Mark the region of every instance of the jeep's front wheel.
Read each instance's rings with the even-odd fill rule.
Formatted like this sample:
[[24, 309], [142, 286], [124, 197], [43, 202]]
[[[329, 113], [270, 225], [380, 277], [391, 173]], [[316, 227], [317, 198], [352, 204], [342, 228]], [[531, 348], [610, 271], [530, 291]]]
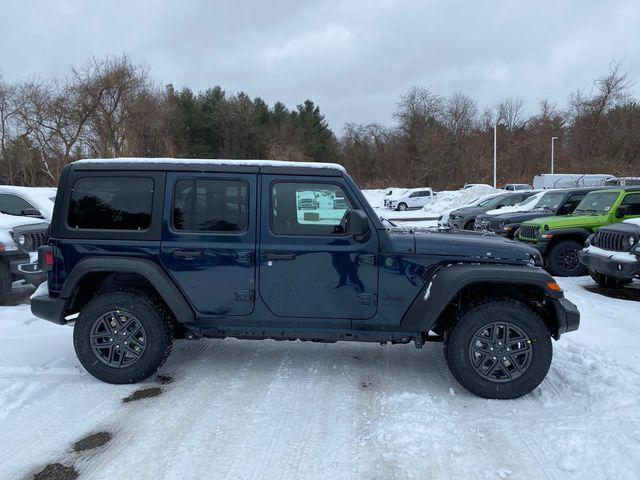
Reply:
[[511, 399], [525, 395], [537, 387], [545, 377], [550, 367], [552, 356], [552, 348], [550, 334], [541, 318], [527, 306], [512, 300], [506, 299], [486, 302], [468, 310], [445, 336], [444, 347], [445, 357], [451, 372], [458, 382], [469, 391], [484, 398], [501, 399]]
[[170, 354], [172, 343], [172, 334], [170, 325], [166, 322], [161, 307], [151, 298], [141, 292], [115, 291], [98, 294], [82, 309], [74, 327], [74, 345], [78, 358], [85, 369], [96, 378], [108, 383], [121, 384], [138, 382], [148, 377], [158, 370]]
[[554, 245], [548, 253], [546, 259], [547, 269], [552, 275], [565, 277], [576, 276], [582, 276], [587, 274], [587, 267], [580, 262], [578, 256], [578, 252], [584, 247], [580, 242], [572, 240], [563, 240]]
[[402, 211], [406, 211], [408, 207], [406, 203], [402, 202], [398, 204], [397, 209], [397, 210]]

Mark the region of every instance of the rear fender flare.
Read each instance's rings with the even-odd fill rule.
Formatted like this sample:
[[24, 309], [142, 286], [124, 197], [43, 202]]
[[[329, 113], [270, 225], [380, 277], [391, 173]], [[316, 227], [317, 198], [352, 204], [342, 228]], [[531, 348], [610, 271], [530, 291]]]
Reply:
[[103, 258], [87, 258], [78, 262], [69, 275], [64, 284], [59, 296], [64, 299], [70, 299], [75, 293], [82, 279], [88, 274], [96, 272], [131, 273], [137, 274], [145, 278], [153, 286], [172, 312], [179, 323], [193, 322], [195, 317], [193, 310], [183, 294], [163, 269], [156, 263], [148, 259], [119, 257], [107, 257]]

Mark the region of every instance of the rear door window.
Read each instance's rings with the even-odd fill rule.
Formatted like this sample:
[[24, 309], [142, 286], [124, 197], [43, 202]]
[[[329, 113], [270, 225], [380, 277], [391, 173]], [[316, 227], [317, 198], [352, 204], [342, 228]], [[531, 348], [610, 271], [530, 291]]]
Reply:
[[248, 186], [245, 182], [234, 180], [200, 179], [186, 179], [177, 181], [175, 185], [173, 207], [173, 226], [176, 230], [185, 231], [210, 232], [243, 232], [247, 230], [248, 222]]
[[122, 230], [141, 231], [147, 230], [150, 226], [153, 200], [154, 182], [152, 178], [142, 177], [115, 177], [98, 176], [78, 178], [73, 185], [67, 218], [68, 226], [72, 229]]

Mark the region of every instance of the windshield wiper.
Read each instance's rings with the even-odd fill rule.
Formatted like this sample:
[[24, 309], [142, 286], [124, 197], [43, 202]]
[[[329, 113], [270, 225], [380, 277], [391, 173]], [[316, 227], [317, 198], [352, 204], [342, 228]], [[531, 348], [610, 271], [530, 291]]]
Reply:
[[589, 213], [592, 215], [594, 215], [600, 213], [599, 210], [595, 209], [579, 209], [581, 210], [576, 210], [575, 213], [580, 213], [584, 212], [585, 213]]

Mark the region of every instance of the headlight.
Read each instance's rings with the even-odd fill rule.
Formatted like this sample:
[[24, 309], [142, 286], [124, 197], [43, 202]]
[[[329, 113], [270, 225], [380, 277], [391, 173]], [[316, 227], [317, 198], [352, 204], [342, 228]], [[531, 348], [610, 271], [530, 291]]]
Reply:
[[534, 233], [533, 237], [535, 238], [539, 237], [540, 233], [540, 227], [536, 227], [535, 226], [533, 234]]
[[629, 237], [628, 242], [630, 247], [634, 247], [633, 246], [636, 242], [636, 240], [634, 236], [633, 235]]
[[24, 235], [20, 234], [15, 239], [19, 246], [24, 247], [26, 243], [26, 238]]

